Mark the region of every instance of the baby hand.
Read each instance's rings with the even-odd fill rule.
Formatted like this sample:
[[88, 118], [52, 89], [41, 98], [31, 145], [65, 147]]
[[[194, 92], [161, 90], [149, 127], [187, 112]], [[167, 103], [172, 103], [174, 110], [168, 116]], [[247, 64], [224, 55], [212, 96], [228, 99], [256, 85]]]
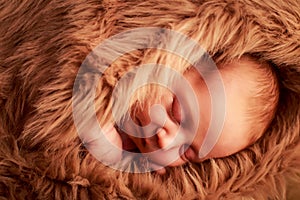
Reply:
[[102, 162], [106, 165], [110, 165], [114, 164], [118, 162], [122, 159], [122, 140], [119, 134], [111, 123], [104, 126], [101, 130], [101, 132], [99, 132], [98, 123], [95, 123], [90, 126], [89, 130], [85, 130], [85, 135], [81, 138], [85, 146], [92, 155], [97, 159]]
[[[91, 125], [85, 130], [85, 134], [81, 136], [81, 139], [85, 145], [87, 149], [96, 159], [100, 161], [104, 164], [110, 166], [117, 163], [121, 161], [122, 157], [123, 150], [127, 151], [131, 151], [137, 149], [137, 147], [133, 141], [129, 138], [127, 134], [117, 131], [112, 123], [106, 125], [101, 129], [100, 133], [98, 128], [99, 124], [96, 123]], [[149, 167], [155, 171], [159, 174], [165, 174], [166, 171], [164, 167], [158, 165], [153, 162], [149, 161]]]

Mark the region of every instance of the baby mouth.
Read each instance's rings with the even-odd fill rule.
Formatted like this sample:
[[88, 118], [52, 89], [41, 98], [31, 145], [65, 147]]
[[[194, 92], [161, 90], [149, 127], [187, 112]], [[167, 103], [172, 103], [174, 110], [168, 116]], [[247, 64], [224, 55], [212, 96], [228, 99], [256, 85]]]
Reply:
[[190, 161], [189, 160], [187, 156], [186, 155], [187, 150], [189, 147], [189, 145], [182, 145], [179, 150], [179, 154], [180, 158], [186, 162]]

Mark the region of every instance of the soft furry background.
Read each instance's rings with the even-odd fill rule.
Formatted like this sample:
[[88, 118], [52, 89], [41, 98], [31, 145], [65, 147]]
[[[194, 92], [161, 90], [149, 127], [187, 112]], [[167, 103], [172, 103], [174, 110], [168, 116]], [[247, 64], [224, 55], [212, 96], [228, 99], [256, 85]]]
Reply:
[[[287, 189], [299, 186], [300, 176], [300, 56], [300, 2], [294, 0], [276, 1], [245, 0], [233, 1], [228, 0], [178, 1], [141, 0], [131, 1], [104, 1], [92, 0], [64, 1], [56, 0], [34, 1], [27, 0], [19, 2], [1, 0], [0, 5], [0, 195], [5, 199], [169, 199], [285, 199], [287, 195], [297, 197], [296, 193]], [[198, 41], [218, 62], [227, 62], [246, 54], [268, 62], [276, 69], [280, 83], [280, 101], [276, 115], [264, 137], [251, 147], [238, 154], [222, 159], [213, 159], [197, 165], [188, 164], [184, 166], [170, 169], [166, 175], [160, 176], [153, 174], [128, 174], [115, 171], [102, 165], [87, 152], [78, 138], [72, 117], [72, 95], [74, 79], [81, 64], [88, 53], [104, 39], [122, 31], [137, 27], [149, 26], [162, 27], [173, 29], [184, 33]], [[100, 81], [96, 101], [99, 120], [108, 118], [111, 91], [120, 76], [131, 67], [148, 59], [150, 53], [158, 61], [166, 63], [171, 62], [167, 58], [163, 59], [163, 54], [144, 50], [127, 55], [110, 67]], [[96, 74], [81, 74], [88, 84], [98, 78]], [[85, 92], [85, 85], [80, 85], [80, 90]]]

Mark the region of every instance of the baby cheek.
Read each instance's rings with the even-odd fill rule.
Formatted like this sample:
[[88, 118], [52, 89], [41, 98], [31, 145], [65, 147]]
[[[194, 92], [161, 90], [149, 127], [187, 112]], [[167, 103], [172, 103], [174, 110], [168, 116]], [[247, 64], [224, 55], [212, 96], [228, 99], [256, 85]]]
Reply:
[[231, 131], [231, 135], [230, 133], [222, 133], [222, 134], [217, 143], [213, 148], [211, 152], [208, 155], [209, 158], [217, 158], [229, 156], [238, 152], [246, 148], [251, 144], [247, 137], [243, 134], [233, 133]]

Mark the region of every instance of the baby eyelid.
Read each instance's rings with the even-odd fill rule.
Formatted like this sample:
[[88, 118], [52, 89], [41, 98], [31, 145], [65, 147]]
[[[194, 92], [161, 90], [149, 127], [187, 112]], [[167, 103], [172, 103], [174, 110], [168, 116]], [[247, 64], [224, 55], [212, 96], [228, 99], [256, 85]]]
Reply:
[[170, 115], [175, 122], [179, 124], [180, 124], [181, 120], [181, 112], [179, 103], [176, 97], [174, 97], [171, 105], [170, 111]]

